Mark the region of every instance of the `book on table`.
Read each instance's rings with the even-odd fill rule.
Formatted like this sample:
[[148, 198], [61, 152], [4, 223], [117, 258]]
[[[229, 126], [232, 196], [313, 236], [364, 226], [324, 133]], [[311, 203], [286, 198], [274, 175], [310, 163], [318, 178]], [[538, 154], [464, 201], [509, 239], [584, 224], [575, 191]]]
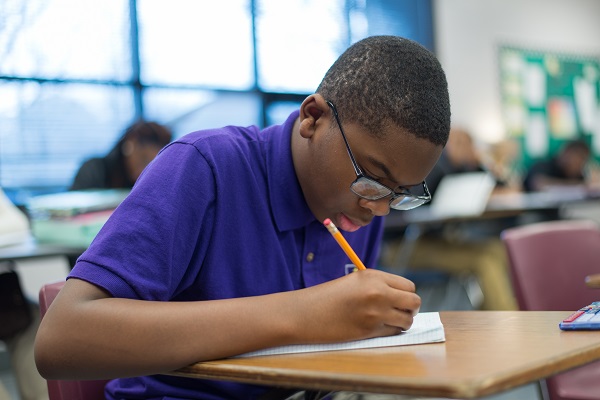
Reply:
[[91, 190], [73, 191], [32, 197], [26, 206], [31, 219], [31, 232], [38, 242], [55, 244], [80, 248], [87, 248], [118, 205], [123, 201], [130, 191], [125, 189], [110, 189], [106, 190]]

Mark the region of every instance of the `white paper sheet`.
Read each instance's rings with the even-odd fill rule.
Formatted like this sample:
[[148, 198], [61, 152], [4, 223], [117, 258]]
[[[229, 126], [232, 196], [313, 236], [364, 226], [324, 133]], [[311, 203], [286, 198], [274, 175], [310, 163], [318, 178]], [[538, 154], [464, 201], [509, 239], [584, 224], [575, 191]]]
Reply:
[[437, 312], [427, 312], [425, 313], [419, 313], [415, 318], [412, 326], [409, 330], [398, 335], [347, 342], [328, 344], [300, 345], [292, 345], [269, 348], [240, 355], [236, 357], [246, 357], [309, 352], [330, 351], [369, 348], [397, 346], [441, 342], [445, 342], [445, 335], [443, 325]]

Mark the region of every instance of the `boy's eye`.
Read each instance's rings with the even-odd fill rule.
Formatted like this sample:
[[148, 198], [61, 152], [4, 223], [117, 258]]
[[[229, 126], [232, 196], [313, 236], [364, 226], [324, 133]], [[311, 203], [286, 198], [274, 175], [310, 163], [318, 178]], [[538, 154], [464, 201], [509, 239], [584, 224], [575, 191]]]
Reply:
[[364, 172], [367, 176], [373, 180], [378, 182], [381, 183], [381, 182], [383, 179], [383, 178], [376, 175], [365, 169]]

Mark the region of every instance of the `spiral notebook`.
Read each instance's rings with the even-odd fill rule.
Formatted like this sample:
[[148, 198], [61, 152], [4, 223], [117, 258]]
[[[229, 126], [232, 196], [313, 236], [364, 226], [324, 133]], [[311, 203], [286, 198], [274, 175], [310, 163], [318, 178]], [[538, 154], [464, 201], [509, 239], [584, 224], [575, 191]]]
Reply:
[[359, 349], [398, 346], [431, 343], [444, 342], [445, 338], [444, 327], [437, 312], [419, 313], [414, 319], [413, 324], [409, 330], [393, 336], [381, 337], [348, 342], [327, 344], [301, 345], [292, 345], [269, 348], [240, 355], [236, 357], [247, 357], [286, 354], [313, 352]]

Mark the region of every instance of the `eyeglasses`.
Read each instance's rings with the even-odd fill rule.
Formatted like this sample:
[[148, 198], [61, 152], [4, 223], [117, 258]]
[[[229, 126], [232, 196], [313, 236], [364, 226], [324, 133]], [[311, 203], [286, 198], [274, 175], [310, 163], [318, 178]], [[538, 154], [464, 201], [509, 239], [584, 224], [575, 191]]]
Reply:
[[331, 108], [343, 138], [357, 177], [355, 181], [350, 186], [351, 191], [360, 197], [369, 200], [378, 200], [390, 196], [389, 207], [396, 210], [409, 210], [425, 204], [431, 200], [431, 195], [425, 181], [422, 182], [422, 186], [423, 194], [418, 194], [412, 193], [409, 189], [403, 188], [401, 193], [396, 192], [392, 189], [380, 183], [376, 180], [364, 174], [358, 165], [354, 157], [344, 132], [336, 109], [334, 105], [330, 100], [326, 102]]

